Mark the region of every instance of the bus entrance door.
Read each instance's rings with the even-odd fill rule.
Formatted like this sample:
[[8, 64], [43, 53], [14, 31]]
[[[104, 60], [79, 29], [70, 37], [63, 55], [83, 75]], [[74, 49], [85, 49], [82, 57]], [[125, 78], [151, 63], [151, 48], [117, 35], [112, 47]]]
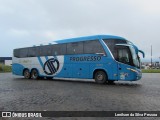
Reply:
[[130, 72], [127, 68], [131, 67], [130, 66], [131, 60], [132, 62], [131, 57], [132, 59], [130, 51], [128, 47], [129, 46], [118, 46], [117, 49], [117, 54], [118, 68], [118, 80], [131, 80], [129, 78]]
[[127, 69], [129, 66], [129, 65], [121, 63], [118, 63], [118, 80], [131, 80], [129, 79], [130, 73], [131, 72]]

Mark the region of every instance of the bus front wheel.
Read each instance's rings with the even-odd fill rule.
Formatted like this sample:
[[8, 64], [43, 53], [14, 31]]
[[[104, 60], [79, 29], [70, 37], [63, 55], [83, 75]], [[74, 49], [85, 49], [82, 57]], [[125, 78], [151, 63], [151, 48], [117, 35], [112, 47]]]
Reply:
[[26, 71], [25, 69], [23, 73], [24, 77], [24, 78], [29, 79], [30, 79], [31, 76], [29, 70], [27, 68]]
[[38, 79], [39, 77], [38, 71], [35, 69], [34, 68], [31, 72], [31, 78], [34, 79]]
[[97, 71], [94, 76], [94, 78], [96, 82], [96, 83], [101, 84], [102, 84], [106, 83], [107, 79], [107, 76], [105, 72], [103, 71]]

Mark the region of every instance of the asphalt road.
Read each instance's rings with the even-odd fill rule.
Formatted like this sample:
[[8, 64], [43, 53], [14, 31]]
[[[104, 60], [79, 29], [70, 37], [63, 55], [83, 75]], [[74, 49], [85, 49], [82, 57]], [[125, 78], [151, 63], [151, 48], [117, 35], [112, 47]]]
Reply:
[[[133, 82], [115, 82], [115, 84], [111, 85], [106, 84], [104, 85], [97, 84], [93, 82], [79, 82], [59, 80], [27, 80], [22, 77], [14, 76], [10, 73], [0, 73], [0, 111], [160, 111], [160, 74], [143, 74], [143, 78], [141, 80]], [[78, 120], [83, 118], [67, 118], [70, 119]], [[100, 118], [84, 118], [87, 119], [102, 119]], [[50, 119], [63, 119], [61, 118], [47, 118]], [[146, 120], [151, 118], [144, 118], [142, 118]], [[109, 119], [116, 119], [114, 118], [107, 118]]]

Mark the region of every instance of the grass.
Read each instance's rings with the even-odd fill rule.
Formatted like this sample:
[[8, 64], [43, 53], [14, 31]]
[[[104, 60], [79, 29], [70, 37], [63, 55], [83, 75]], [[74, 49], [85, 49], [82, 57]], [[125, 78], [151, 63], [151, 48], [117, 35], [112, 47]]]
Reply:
[[12, 71], [12, 67], [11, 66], [3, 65], [5, 64], [0, 64], [0, 72], [11, 72]]
[[160, 69], [142, 69], [142, 73], [160, 73]]

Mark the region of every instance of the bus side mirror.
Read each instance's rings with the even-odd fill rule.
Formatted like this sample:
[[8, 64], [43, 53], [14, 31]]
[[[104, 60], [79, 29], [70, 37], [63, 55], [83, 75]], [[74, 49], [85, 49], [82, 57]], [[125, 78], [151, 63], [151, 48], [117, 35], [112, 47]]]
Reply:
[[141, 50], [137, 50], [141, 53], [142, 53], [144, 59], [145, 56], [145, 53]]

